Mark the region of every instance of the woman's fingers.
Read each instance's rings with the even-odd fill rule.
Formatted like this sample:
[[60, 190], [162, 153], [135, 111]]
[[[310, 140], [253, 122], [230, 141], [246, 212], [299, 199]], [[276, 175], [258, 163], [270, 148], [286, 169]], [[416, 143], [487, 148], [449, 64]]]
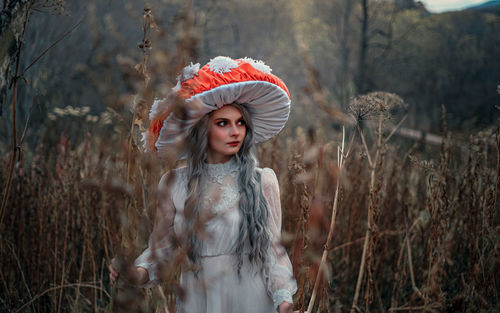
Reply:
[[113, 258], [110, 265], [108, 266], [109, 274], [111, 281], [115, 281], [119, 276], [119, 272], [117, 270], [114, 265], [115, 259]]
[[110, 274], [117, 275], [118, 273], [118, 272], [111, 264], [110, 266], [109, 264], [108, 269], [110, 273]]
[[279, 305], [278, 310], [281, 313], [293, 313], [293, 304], [292, 304], [288, 302], [284, 302]]

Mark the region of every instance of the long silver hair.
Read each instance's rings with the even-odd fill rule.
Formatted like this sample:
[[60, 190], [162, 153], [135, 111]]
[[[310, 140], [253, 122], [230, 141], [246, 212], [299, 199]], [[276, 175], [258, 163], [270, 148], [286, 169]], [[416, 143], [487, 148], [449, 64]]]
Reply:
[[[269, 212], [268, 204], [262, 193], [260, 172], [256, 170], [257, 164], [254, 140], [253, 126], [250, 114], [244, 106], [233, 103], [231, 105], [239, 109], [246, 126], [246, 134], [241, 147], [235, 156], [239, 169], [238, 183], [241, 194], [239, 205], [239, 210], [241, 218], [236, 250], [238, 275], [240, 273], [243, 262], [243, 256], [245, 243], [248, 239], [251, 248], [248, 257], [249, 261], [254, 264], [263, 264], [266, 260], [266, 253], [270, 246], [270, 237], [268, 228]], [[188, 171], [188, 183], [187, 188], [188, 192], [184, 207], [187, 233], [188, 234], [187, 253], [191, 262], [198, 265], [200, 256], [201, 243], [198, 237], [201, 227], [200, 223], [199, 208], [203, 181], [206, 177], [207, 169], [206, 162], [208, 145], [209, 125], [212, 113], [208, 113], [192, 129], [187, 139], [188, 161], [187, 167]]]

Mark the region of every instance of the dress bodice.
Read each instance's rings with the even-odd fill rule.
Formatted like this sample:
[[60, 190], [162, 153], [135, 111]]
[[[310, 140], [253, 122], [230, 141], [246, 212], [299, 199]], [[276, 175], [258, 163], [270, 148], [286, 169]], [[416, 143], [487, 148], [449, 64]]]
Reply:
[[[239, 171], [237, 163], [234, 158], [225, 163], [211, 164], [206, 164], [206, 177], [203, 177], [201, 184], [201, 193], [199, 201], [199, 214], [204, 226], [203, 233], [204, 233], [200, 255], [202, 256], [211, 256], [234, 253], [236, 247], [241, 217], [238, 208], [240, 196], [239, 184], [237, 182]], [[178, 237], [185, 233], [184, 229], [185, 225], [184, 221], [184, 205], [187, 195], [187, 168], [178, 168], [175, 173], [176, 177], [174, 183], [175, 187], [171, 195], [173, 203], [176, 209], [174, 227], [175, 233]]]

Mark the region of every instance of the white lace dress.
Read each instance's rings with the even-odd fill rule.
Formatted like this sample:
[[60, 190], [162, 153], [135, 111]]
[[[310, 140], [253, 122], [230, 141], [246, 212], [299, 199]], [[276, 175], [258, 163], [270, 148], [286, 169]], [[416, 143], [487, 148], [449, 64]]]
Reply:
[[[268, 252], [266, 264], [258, 267], [249, 262], [247, 256], [249, 245], [244, 249], [243, 263], [240, 277], [238, 277], [235, 251], [239, 232], [240, 214], [238, 209], [240, 194], [237, 180], [239, 168], [234, 158], [225, 164], [208, 164], [208, 176], [202, 194], [200, 216], [215, 215], [205, 225], [206, 236], [202, 241], [200, 268], [197, 278], [192, 271], [182, 271], [180, 282], [186, 296], [177, 298], [177, 313], [269, 313], [276, 312], [278, 305], [285, 301], [292, 303], [292, 296], [296, 291], [296, 283], [292, 275], [292, 268], [288, 255], [280, 243], [281, 221], [281, 208], [278, 181], [272, 169], [264, 168], [261, 172], [262, 191], [269, 205], [269, 227], [272, 243]], [[149, 272], [149, 281], [144, 287], [149, 287], [158, 283], [158, 262], [172, 257], [173, 247], [171, 238], [183, 236], [184, 215], [183, 210], [187, 192], [187, 183], [186, 168], [175, 169], [175, 175], [170, 191], [170, 196], [159, 201], [162, 218], [157, 224], [150, 238], [149, 246], [135, 261], [136, 266], [144, 267]], [[158, 185], [160, 194], [169, 194], [165, 174]]]

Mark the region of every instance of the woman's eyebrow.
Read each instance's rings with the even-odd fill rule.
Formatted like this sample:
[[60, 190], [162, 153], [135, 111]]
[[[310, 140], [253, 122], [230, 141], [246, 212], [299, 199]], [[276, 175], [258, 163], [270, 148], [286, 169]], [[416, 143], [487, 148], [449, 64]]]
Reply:
[[[217, 118], [214, 118], [214, 121], [229, 121], [232, 119], [228, 118], [221, 117]], [[233, 120], [240, 121], [238, 120], [243, 120], [243, 117], [240, 117]]]

